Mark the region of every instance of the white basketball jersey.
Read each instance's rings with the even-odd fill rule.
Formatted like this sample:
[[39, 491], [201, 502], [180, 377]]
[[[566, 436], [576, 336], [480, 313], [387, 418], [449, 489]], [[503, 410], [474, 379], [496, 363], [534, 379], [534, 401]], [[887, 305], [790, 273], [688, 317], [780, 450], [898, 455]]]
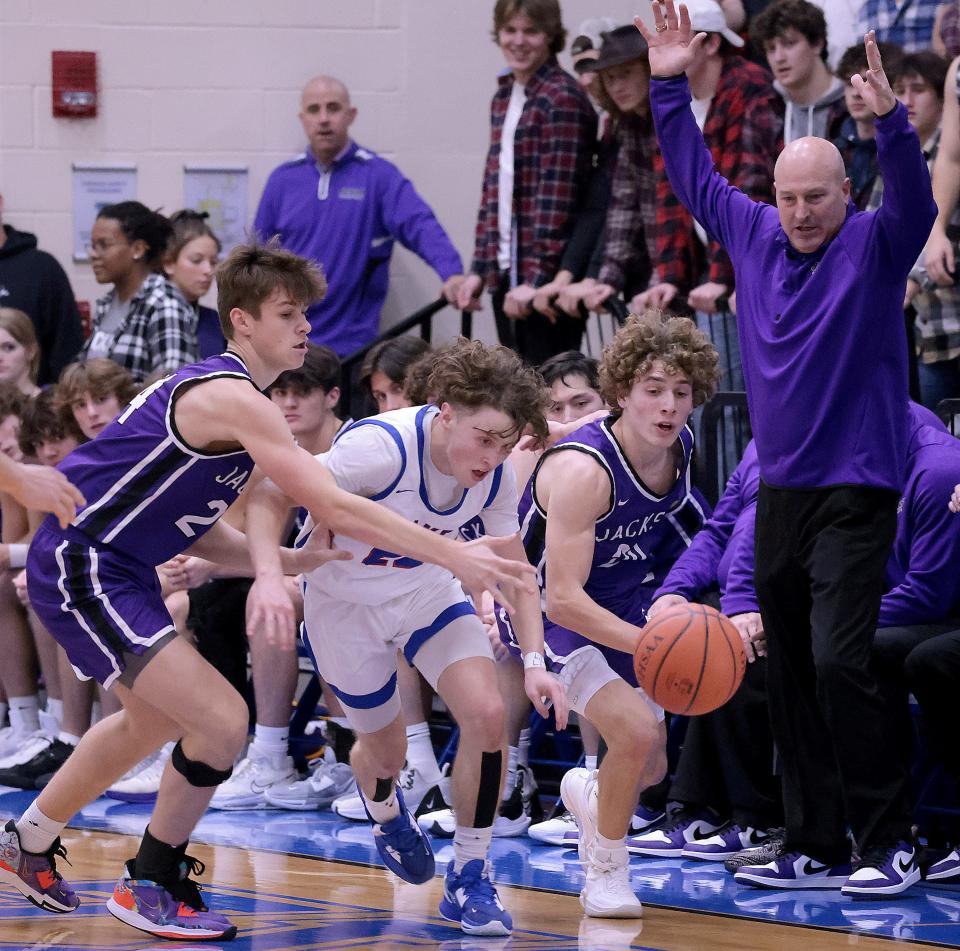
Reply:
[[[442, 474], [430, 460], [431, 425], [439, 410], [433, 405], [396, 410], [356, 422], [340, 431], [330, 451], [317, 456], [343, 490], [367, 497], [414, 523], [442, 534], [455, 537], [466, 523], [481, 520], [484, 533], [495, 537], [518, 532], [516, 479], [509, 462], [497, 467], [475, 486], [465, 490], [452, 477]], [[352, 561], [332, 561], [307, 575], [308, 584], [344, 600], [360, 603], [380, 603], [415, 591], [431, 580], [450, 576], [446, 569], [391, 551], [370, 546], [338, 533], [334, 538], [335, 547], [352, 553]], [[296, 544], [303, 545], [315, 525], [309, 518]]]

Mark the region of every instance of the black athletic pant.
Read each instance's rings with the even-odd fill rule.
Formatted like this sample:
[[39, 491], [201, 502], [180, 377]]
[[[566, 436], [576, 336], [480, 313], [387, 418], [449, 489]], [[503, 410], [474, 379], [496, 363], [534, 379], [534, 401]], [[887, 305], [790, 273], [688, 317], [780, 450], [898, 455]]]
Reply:
[[499, 341], [505, 346], [512, 348], [531, 365], [538, 366], [550, 357], [562, 352], [580, 349], [585, 322], [558, 311], [556, 322], [552, 322], [545, 316], [533, 310], [524, 320], [509, 319], [503, 312], [503, 302], [509, 287], [509, 275], [502, 274], [501, 279], [491, 298]]
[[730, 818], [741, 826], [765, 829], [783, 825], [782, 797], [779, 777], [774, 775], [774, 748], [770, 730], [766, 688], [766, 660], [761, 658], [748, 665], [744, 681], [729, 702], [715, 711], [690, 718], [675, 777], [668, 798], [689, 805], [713, 807], [723, 818]]
[[949, 619], [939, 623], [878, 629], [874, 643], [875, 673], [889, 712], [890, 749], [902, 756], [905, 766], [909, 766], [913, 735], [908, 699], [912, 692], [923, 710], [925, 733], [932, 747], [954, 780], [960, 781], [960, 744], [957, 739], [956, 700], [960, 687], [960, 619]]
[[861, 851], [907, 837], [910, 825], [905, 801], [903, 764], [888, 754], [883, 703], [870, 664], [886, 564], [895, 534], [898, 495], [891, 491], [854, 486], [809, 490], [776, 489], [761, 483], [757, 506], [755, 584], [768, 643], [768, 699], [774, 740], [781, 758], [787, 845], [824, 862], [842, 862], [849, 857], [848, 825]]

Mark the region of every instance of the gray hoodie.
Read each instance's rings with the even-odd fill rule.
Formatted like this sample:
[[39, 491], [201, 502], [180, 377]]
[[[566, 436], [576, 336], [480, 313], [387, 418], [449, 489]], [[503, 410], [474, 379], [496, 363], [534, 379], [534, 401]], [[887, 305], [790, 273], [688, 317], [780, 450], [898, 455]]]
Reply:
[[842, 104], [844, 84], [834, 76], [829, 88], [825, 94], [811, 104], [802, 106], [795, 103], [780, 82], [774, 81], [773, 86], [785, 102], [784, 127], [784, 145], [804, 136], [829, 137], [828, 123], [838, 107], [837, 102]]

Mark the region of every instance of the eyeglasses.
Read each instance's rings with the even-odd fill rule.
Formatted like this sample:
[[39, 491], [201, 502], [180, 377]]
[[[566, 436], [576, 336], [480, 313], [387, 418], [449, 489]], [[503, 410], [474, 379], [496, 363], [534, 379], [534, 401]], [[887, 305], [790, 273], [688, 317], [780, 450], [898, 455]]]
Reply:
[[121, 244], [121, 242], [110, 242], [102, 240], [95, 240], [86, 244], [86, 250], [104, 254]]

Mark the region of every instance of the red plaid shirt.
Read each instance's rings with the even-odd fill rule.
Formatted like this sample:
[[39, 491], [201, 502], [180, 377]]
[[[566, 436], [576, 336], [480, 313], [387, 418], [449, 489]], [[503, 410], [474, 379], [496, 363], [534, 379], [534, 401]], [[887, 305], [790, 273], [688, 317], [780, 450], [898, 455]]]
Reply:
[[[718, 172], [752, 199], [773, 204], [773, 174], [781, 125], [776, 112], [777, 95], [764, 69], [734, 54], [726, 59], [702, 132]], [[662, 157], [658, 149], [654, 157], [657, 182], [656, 246], [657, 252], [656, 269], [650, 283], [667, 282], [676, 285], [683, 294], [700, 284], [705, 271], [705, 280], [734, 287], [733, 265], [719, 243], [711, 237], [706, 249], [695, 232], [692, 217], [675, 196], [667, 178]]]
[[[554, 277], [571, 230], [579, 191], [590, 173], [596, 136], [596, 113], [578, 83], [551, 57], [534, 75], [525, 88], [526, 98], [514, 138], [514, 180], [513, 213], [517, 282], [539, 287]], [[502, 130], [513, 86], [513, 74], [502, 75], [491, 105], [491, 140], [484, 172], [482, 195], [477, 219], [473, 271], [486, 279], [491, 286], [497, 282], [499, 154]]]

